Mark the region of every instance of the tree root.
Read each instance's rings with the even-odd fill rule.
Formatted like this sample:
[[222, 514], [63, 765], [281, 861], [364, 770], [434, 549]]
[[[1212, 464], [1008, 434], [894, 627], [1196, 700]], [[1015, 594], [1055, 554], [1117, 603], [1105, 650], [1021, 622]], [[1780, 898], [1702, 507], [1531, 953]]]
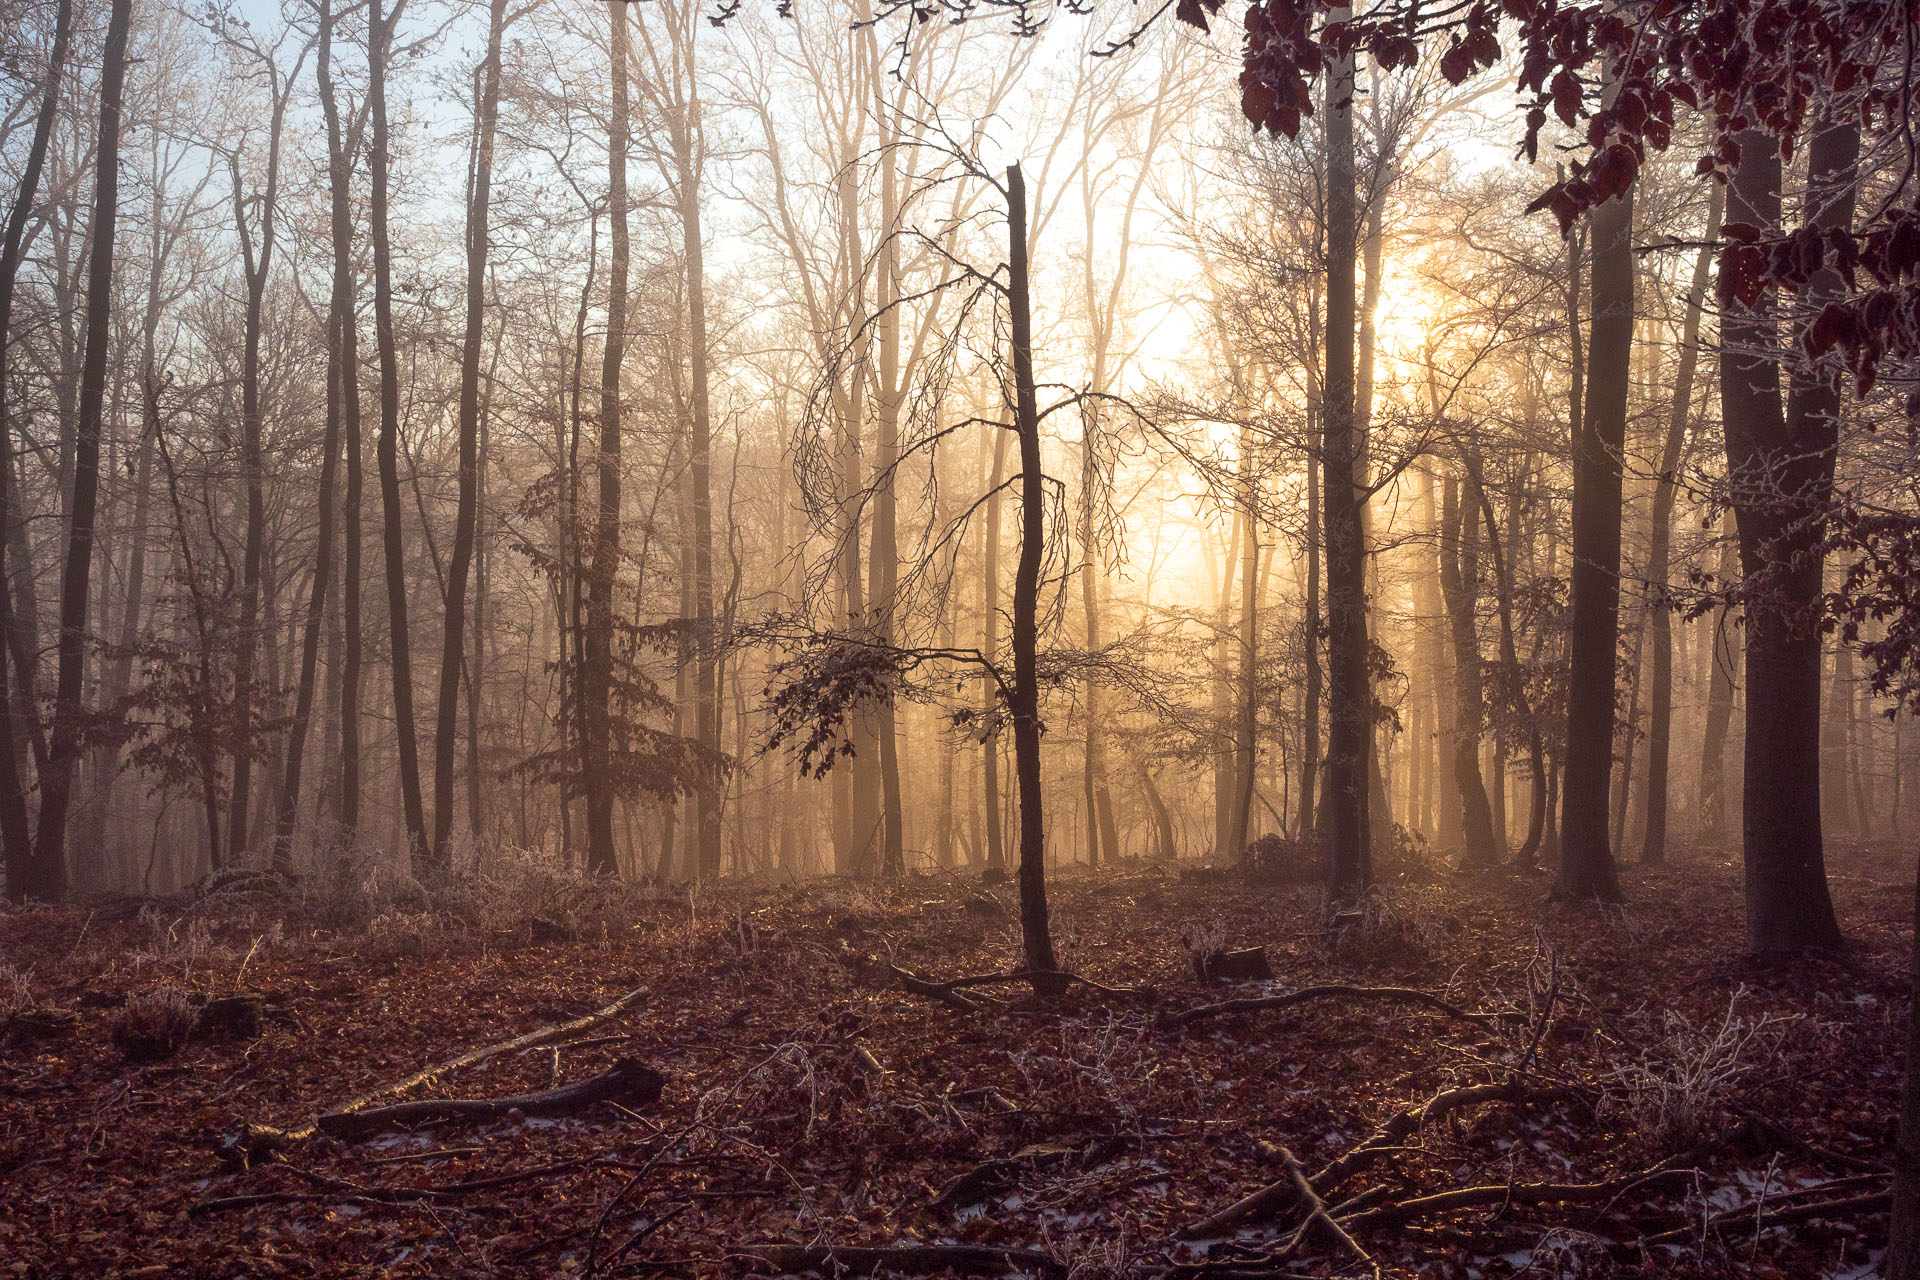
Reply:
[[1031, 983], [1038, 995], [1057, 996], [1070, 986], [1081, 985], [1108, 996], [1121, 997], [1150, 998], [1154, 993], [1146, 989], [1108, 987], [1078, 974], [1062, 971], [1021, 970], [1003, 974], [970, 975], [944, 981], [934, 981], [922, 978], [889, 963], [888, 968], [906, 991], [942, 1002], [958, 1010], [976, 1012], [988, 1006], [961, 994], [962, 989], [1004, 984]]

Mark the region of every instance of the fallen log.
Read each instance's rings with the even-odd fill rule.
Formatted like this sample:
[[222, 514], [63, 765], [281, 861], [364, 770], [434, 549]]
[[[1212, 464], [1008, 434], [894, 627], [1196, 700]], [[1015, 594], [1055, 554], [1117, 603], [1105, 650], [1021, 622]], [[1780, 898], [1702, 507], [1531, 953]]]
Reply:
[[655, 1102], [665, 1085], [664, 1075], [634, 1059], [623, 1058], [607, 1071], [576, 1083], [537, 1093], [484, 1099], [427, 1099], [328, 1114], [318, 1117], [315, 1128], [326, 1136], [351, 1141], [373, 1133], [410, 1128], [433, 1121], [501, 1119], [515, 1112], [531, 1117], [573, 1116], [604, 1102], [618, 1102], [635, 1109]]
[[[649, 993], [647, 987], [636, 987], [597, 1011], [566, 1022], [546, 1026], [510, 1039], [485, 1045], [353, 1097], [333, 1110], [335, 1114], [357, 1111], [461, 1069], [480, 1064], [498, 1056], [563, 1040], [612, 1019]], [[313, 1122], [292, 1129], [244, 1123], [238, 1132], [223, 1138], [216, 1153], [224, 1163], [244, 1167], [310, 1138], [318, 1132], [317, 1124]]]
[[969, 1274], [1002, 1275], [1011, 1272], [1050, 1277], [1065, 1277], [1065, 1268], [1048, 1255], [1036, 1250], [994, 1246], [956, 1245], [922, 1245], [867, 1248], [825, 1245], [770, 1244], [742, 1246], [731, 1251], [736, 1255], [757, 1259], [785, 1272], [819, 1271], [831, 1275], [870, 1275], [882, 1270], [914, 1275], [948, 1271]]

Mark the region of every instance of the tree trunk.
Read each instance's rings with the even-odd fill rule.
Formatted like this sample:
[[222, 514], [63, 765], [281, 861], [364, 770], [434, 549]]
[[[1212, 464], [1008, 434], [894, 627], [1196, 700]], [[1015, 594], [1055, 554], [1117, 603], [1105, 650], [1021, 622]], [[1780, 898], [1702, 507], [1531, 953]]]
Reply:
[[113, 0], [103, 51], [95, 192], [88, 277], [86, 342], [81, 373], [79, 407], [74, 429], [74, 468], [62, 586], [57, 678], [47, 761], [41, 777], [41, 806], [33, 859], [25, 879], [25, 895], [54, 901], [64, 894], [67, 881], [65, 837], [74, 773], [82, 751], [83, 681], [90, 573], [99, 482], [99, 451], [112, 332], [113, 268], [118, 202], [119, 148], [131, 0]]
[[[983, 628], [982, 653], [987, 662], [997, 666], [999, 639], [999, 580], [1003, 507], [1002, 491], [1006, 484], [1005, 467], [1010, 432], [996, 424], [989, 428], [994, 432], [993, 459], [985, 522], [983, 560]], [[987, 866], [1002, 867], [1006, 864], [999, 783], [999, 689], [997, 677], [990, 672], [982, 680], [984, 726], [981, 734]]]
[[[1779, 394], [1781, 351], [1772, 300], [1764, 297], [1751, 311], [1730, 307], [1722, 322], [1721, 394], [1729, 476], [1746, 588], [1746, 720], [1743, 845], [1747, 884], [1748, 947], [1756, 953], [1837, 948], [1843, 944], [1826, 883], [1820, 807], [1821, 637], [1813, 619], [1823, 578], [1818, 513], [1831, 492], [1837, 440], [1838, 390], [1809, 375], [1795, 374], [1784, 415]], [[1818, 128], [1809, 151], [1814, 226], [1851, 226], [1858, 130], [1850, 125]], [[1730, 188], [1727, 219], [1770, 229], [1780, 222], [1781, 164], [1776, 146], [1758, 134], [1747, 133]], [[1840, 282], [1823, 274], [1808, 289], [1811, 304], [1840, 290]]]
[[1320, 645], [1321, 599], [1321, 470], [1309, 456], [1303, 480], [1307, 491], [1302, 628], [1302, 648], [1305, 672], [1302, 691], [1301, 745], [1298, 812], [1296, 837], [1302, 839], [1318, 827], [1316, 795], [1321, 759], [1321, 708], [1324, 695]]
[[[1044, 860], [1045, 846], [1038, 701], [1038, 601], [1045, 535], [1045, 495], [1032, 350], [1026, 193], [1022, 171], [1017, 163], [1007, 170], [1010, 259], [1007, 289], [1016, 395], [1015, 420], [1020, 446], [1021, 484], [1019, 557], [1013, 596], [1010, 640], [1014, 672], [1009, 698], [1019, 796], [1020, 858], [1018, 872], [1025, 965], [1031, 973], [1052, 973], [1058, 969], [1051, 941]], [[1034, 988], [1044, 994], [1048, 984], [1036, 980]]]
[[1361, 522], [1364, 495], [1354, 484], [1358, 441], [1355, 425], [1355, 311], [1356, 207], [1353, 123], [1354, 64], [1350, 55], [1334, 65], [1327, 82], [1327, 311], [1324, 391], [1323, 500], [1329, 630], [1328, 767], [1328, 891], [1334, 901], [1354, 900], [1371, 884], [1369, 802], [1373, 707], [1369, 674], [1365, 589], [1366, 554]]
[[1230, 834], [1226, 850], [1228, 857], [1238, 859], [1247, 848], [1255, 781], [1257, 714], [1258, 529], [1257, 512], [1257, 472], [1253, 459], [1252, 431], [1242, 430], [1240, 446], [1241, 493], [1243, 541], [1241, 549], [1240, 613], [1238, 631], [1238, 677], [1236, 682], [1233, 747], [1234, 773]]
[[[6, 387], [12, 307], [27, 223], [36, 204], [40, 178], [58, 114], [59, 97], [72, 30], [72, 0], [60, 0], [35, 128], [0, 250], [0, 388]], [[23, 901], [38, 876], [22, 769], [24, 735], [16, 717], [16, 694], [8, 675], [8, 653], [0, 646], [0, 846], [3, 850], [8, 897]], [[11, 533], [20, 523], [14, 509], [12, 428], [5, 394], [0, 394], [0, 636], [10, 639], [17, 633], [7, 561]], [[21, 684], [30, 685], [29, 672], [22, 671]]]
[[625, 345], [629, 262], [627, 159], [631, 110], [628, 84], [629, 34], [626, 4], [611, 0], [609, 5], [611, 109], [608, 145], [609, 167], [608, 207], [610, 242], [607, 318], [600, 386], [601, 429], [596, 469], [598, 492], [595, 528], [587, 579], [582, 698], [587, 839], [586, 864], [590, 874], [614, 878], [619, 870], [613, 830], [612, 724], [613, 596], [619, 567], [622, 427], [621, 378]]
[[1616, 649], [1618, 640], [1622, 507], [1622, 468], [1634, 322], [1633, 201], [1631, 189], [1592, 211], [1590, 380], [1573, 449], [1572, 621], [1560, 871], [1556, 891], [1569, 897], [1614, 902], [1622, 900], [1608, 829], [1615, 715]]
[[1641, 861], [1655, 866], [1665, 861], [1669, 811], [1669, 785], [1672, 724], [1672, 611], [1667, 595], [1670, 572], [1671, 528], [1678, 478], [1690, 423], [1699, 347], [1700, 320], [1711, 266], [1709, 245], [1717, 238], [1723, 210], [1723, 187], [1712, 183], [1702, 245], [1697, 252], [1685, 308], [1667, 435], [1654, 491], [1647, 576], [1652, 588], [1650, 721], [1648, 747], [1647, 818]]
[[507, 10], [506, 0], [491, 0], [486, 51], [482, 65], [466, 222], [466, 304], [458, 392], [457, 427], [459, 456], [456, 519], [445, 584], [443, 637], [434, 746], [434, 827], [430, 852], [435, 868], [443, 872], [450, 867], [453, 824], [456, 742], [462, 671], [467, 641], [466, 597], [476, 538], [480, 459], [478, 450], [481, 364], [485, 317], [491, 186], [501, 77], [501, 47]]
[[397, 0], [392, 10], [383, 14], [380, 0], [370, 0], [368, 108], [372, 124], [369, 211], [375, 281], [374, 306], [379, 368], [380, 424], [376, 444], [383, 519], [383, 544], [392, 662], [392, 693], [405, 838], [416, 867], [430, 850], [425, 823], [414, 713], [410, 654], [408, 583], [398, 462], [399, 402], [399, 359], [393, 312], [392, 255], [389, 228], [391, 141], [386, 100], [386, 81], [395, 28], [406, 0]]
[[[711, 424], [703, 237], [700, 183], [705, 156], [699, 102], [693, 90], [693, 54], [691, 44], [682, 54], [689, 77], [689, 92], [671, 113], [668, 128], [673, 152], [687, 301], [691, 413], [690, 469], [693, 513], [695, 634], [698, 648], [695, 687], [697, 740], [716, 755], [720, 749], [719, 700], [712, 559]], [[721, 863], [721, 823], [726, 787], [710, 781], [695, 794], [697, 859], [702, 878], [718, 877]]]
[[[1734, 621], [1729, 607], [1724, 605], [1704, 621], [1711, 629], [1709, 640], [1708, 698], [1697, 792], [1698, 816], [1696, 839], [1704, 845], [1719, 846], [1726, 842], [1725, 754], [1733, 711], [1735, 682], [1740, 669], [1743, 647], [1733, 643]], [[1738, 548], [1730, 514], [1724, 519], [1717, 582], [1722, 591], [1731, 588], [1738, 572]]]
[[1479, 485], [1477, 460], [1469, 460], [1464, 499], [1459, 482], [1449, 475], [1445, 481], [1442, 511], [1441, 580], [1454, 648], [1456, 723], [1451, 749], [1453, 777], [1463, 817], [1463, 867], [1488, 867], [1499, 862], [1492, 809], [1480, 768], [1481, 728], [1485, 718], [1483, 677], [1478, 638]]

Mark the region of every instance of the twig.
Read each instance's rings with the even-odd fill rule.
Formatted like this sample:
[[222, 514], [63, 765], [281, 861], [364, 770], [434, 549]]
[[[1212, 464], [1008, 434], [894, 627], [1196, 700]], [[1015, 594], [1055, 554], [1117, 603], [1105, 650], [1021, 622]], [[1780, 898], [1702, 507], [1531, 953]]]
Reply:
[[787, 1272], [816, 1270], [835, 1275], [870, 1275], [882, 1269], [909, 1274], [926, 1274], [949, 1270], [960, 1273], [998, 1275], [1017, 1270], [1053, 1277], [1064, 1276], [1066, 1270], [1047, 1254], [1036, 1250], [993, 1246], [955, 1245], [925, 1245], [867, 1248], [821, 1245], [766, 1244], [742, 1246], [732, 1251], [738, 1255], [755, 1259]]
[[1607, 1200], [1647, 1182], [1668, 1177], [1691, 1176], [1697, 1171], [1686, 1168], [1666, 1168], [1641, 1172], [1605, 1182], [1586, 1184], [1517, 1183], [1464, 1188], [1387, 1204], [1346, 1217], [1345, 1225], [1351, 1229], [1399, 1226], [1423, 1217], [1479, 1207]]
[[1306, 988], [1277, 996], [1241, 998], [1193, 1007], [1180, 1012], [1162, 1014], [1162, 1026], [1182, 1027], [1211, 1018], [1280, 1009], [1323, 999], [1394, 1002], [1417, 1004], [1457, 1019], [1485, 1027], [1512, 1020], [1520, 1015], [1474, 1013], [1449, 1003], [1427, 992], [1408, 988], [1329, 985]]

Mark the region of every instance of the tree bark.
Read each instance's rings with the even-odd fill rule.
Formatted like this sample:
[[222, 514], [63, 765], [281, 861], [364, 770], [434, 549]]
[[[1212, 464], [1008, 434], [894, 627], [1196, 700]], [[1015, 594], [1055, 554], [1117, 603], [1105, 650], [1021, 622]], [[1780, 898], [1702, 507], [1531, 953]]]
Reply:
[[1454, 735], [1451, 744], [1452, 772], [1463, 820], [1462, 866], [1487, 867], [1499, 862], [1492, 811], [1480, 767], [1481, 728], [1485, 718], [1483, 678], [1478, 639], [1479, 491], [1477, 462], [1468, 463], [1467, 492], [1463, 497], [1460, 482], [1450, 475], [1445, 482], [1442, 508], [1441, 579], [1454, 648], [1456, 706]]
[[1614, 902], [1622, 899], [1608, 828], [1614, 732], [1622, 509], [1622, 470], [1634, 320], [1633, 201], [1631, 189], [1595, 208], [1590, 216], [1592, 308], [1586, 400], [1574, 442], [1572, 621], [1560, 871], [1556, 891], [1569, 897]]
[[[58, 110], [60, 92], [72, 30], [72, 0], [60, 0], [34, 131], [0, 249], [0, 388], [6, 387], [12, 310], [26, 227], [33, 210]], [[8, 674], [8, 646], [0, 647], [0, 848], [3, 852], [8, 896], [16, 901], [24, 900], [37, 876], [24, 779], [21, 772], [24, 735], [16, 716], [16, 695]], [[12, 433], [6, 396], [0, 393], [0, 637], [11, 638], [15, 633], [11, 584], [6, 559], [12, 530], [16, 527]], [[23, 671], [22, 684], [31, 683]]]
[[[1794, 375], [1784, 415], [1780, 398], [1779, 339], [1772, 298], [1766, 296], [1751, 309], [1730, 308], [1722, 321], [1721, 397], [1729, 476], [1746, 588], [1746, 728], [1742, 842], [1747, 882], [1748, 948], [1757, 953], [1838, 948], [1843, 944], [1825, 876], [1820, 803], [1821, 638], [1813, 617], [1822, 583], [1819, 512], [1831, 492], [1837, 441], [1838, 390], [1810, 374]], [[1852, 125], [1818, 127], [1809, 151], [1812, 225], [1850, 227], [1859, 133]], [[1771, 229], [1780, 219], [1781, 163], [1775, 143], [1755, 133], [1746, 133], [1728, 197], [1727, 219]], [[1808, 290], [1812, 304], [1840, 289], [1839, 280], [1821, 276]]]
[[1021, 463], [1020, 542], [1012, 605], [1011, 644], [1014, 674], [1009, 696], [1009, 717], [1013, 730], [1020, 805], [1020, 860], [1018, 873], [1026, 970], [1039, 974], [1058, 971], [1050, 935], [1046, 884], [1037, 664], [1039, 587], [1045, 536], [1045, 495], [1032, 350], [1026, 188], [1018, 163], [1007, 170], [1010, 257], [1007, 289], [1016, 395], [1015, 416]]
[[443, 635], [434, 746], [434, 826], [430, 852], [435, 870], [445, 872], [451, 864], [457, 726], [467, 635], [466, 597], [476, 538], [478, 504], [480, 387], [486, 301], [486, 276], [490, 242], [490, 199], [501, 81], [501, 48], [507, 11], [506, 0], [491, 0], [486, 51], [482, 65], [466, 222], [466, 290], [457, 409], [458, 463], [456, 522], [445, 581]]
[[1365, 585], [1366, 554], [1360, 519], [1365, 497], [1354, 483], [1358, 442], [1355, 427], [1355, 284], [1357, 218], [1352, 110], [1354, 66], [1350, 56], [1336, 64], [1327, 80], [1327, 314], [1324, 389], [1323, 502], [1329, 632], [1327, 828], [1329, 897], [1336, 901], [1354, 900], [1371, 884], [1369, 802], [1373, 707], [1368, 667]]
[[610, 242], [607, 318], [600, 386], [600, 439], [597, 454], [597, 508], [590, 566], [587, 571], [582, 710], [584, 740], [583, 781], [586, 803], [587, 843], [586, 865], [590, 874], [612, 877], [619, 873], [613, 828], [612, 728], [613, 594], [619, 566], [622, 427], [621, 378], [625, 345], [630, 253], [627, 162], [631, 113], [628, 73], [630, 40], [626, 4], [609, 0], [611, 111], [608, 144], [609, 170], [608, 207]]
[[25, 877], [25, 895], [51, 900], [63, 897], [67, 882], [65, 836], [75, 770], [83, 749], [83, 681], [90, 575], [99, 482], [100, 443], [112, 332], [113, 271], [118, 202], [119, 148], [132, 0], [113, 0], [103, 51], [94, 204], [88, 272], [86, 342], [82, 364], [78, 412], [74, 427], [74, 468], [62, 585], [57, 680], [46, 766], [41, 775], [41, 805], [33, 859]]
[[1711, 189], [1702, 246], [1697, 251], [1684, 314], [1669, 422], [1652, 504], [1648, 580], [1655, 595], [1651, 603], [1651, 674], [1646, 826], [1641, 861], [1655, 865], [1664, 862], [1668, 835], [1670, 758], [1672, 727], [1672, 615], [1668, 594], [1673, 510], [1689, 427], [1698, 358], [1701, 316], [1711, 265], [1708, 245], [1718, 237], [1723, 208], [1723, 188], [1715, 182]]
[[391, 143], [386, 97], [386, 84], [395, 28], [407, 0], [397, 0], [391, 10], [382, 12], [382, 0], [370, 0], [368, 108], [372, 124], [369, 212], [374, 271], [374, 309], [379, 368], [380, 423], [376, 443], [383, 521], [383, 544], [392, 664], [391, 680], [404, 829], [410, 858], [421, 868], [430, 849], [425, 823], [414, 712], [409, 629], [408, 583], [399, 470], [399, 358], [393, 311], [392, 253], [389, 226]]

